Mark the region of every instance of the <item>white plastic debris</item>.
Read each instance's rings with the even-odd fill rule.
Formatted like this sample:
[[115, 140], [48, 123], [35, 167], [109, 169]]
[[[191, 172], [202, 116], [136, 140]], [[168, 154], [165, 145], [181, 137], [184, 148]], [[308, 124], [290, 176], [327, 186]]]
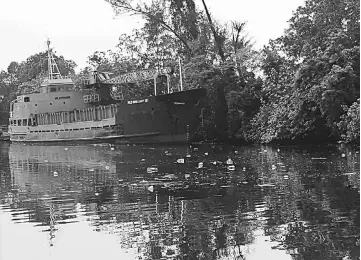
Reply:
[[190, 174], [186, 174], [183, 176], [187, 179], [191, 178], [190, 177]]
[[58, 176], [58, 172], [54, 171], [53, 174], [56, 178]]
[[243, 167], [243, 171], [246, 171], [246, 167]]
[[197, 151], [198, 151], [198, 148], [196, 147], [192, 150]]
[[277, 152], [280, 152], [280, 149], [277, 149]]
[[226, 164], [231, 165], [233, 165], [233, 161], [229, 158], [226, 162]]
[[208, 156], [208, 152], [206, 152], [205, 155]]
[[233, 165], [231, 165], [227, 167], [228, 170], [233, 171], [235, 170], [235, 166]]
[[189, 154], [187, 154], [186, 157], [189, 158], [192, 156]]
[[68, 150], [68, 148], [64, 148], [64, 150]]
[[105, 166], [105, 169], [108, 170], [111, 168], [109, 166]]
[[111, 147], [112, 152], [114, 150], [116, 149], [113, 147]]
[[289, 179], [289, 176], [288, 175], [284, 175], [284, 179]]
[[98, 196], [100, 194], [98, 193], [96, 191], [95, 196]]
[[236, 151], [234, 151], [235, 154], [239, 154], [238, 153], [237, 149]]
[[342, 153], [341, 156], [342, 158], [346, 157], [346, 154]]
[[144, 158], [139, 161], [144, 162], [145, 162], [145, 159]]
[[90, 172], [94, 172], [94, 169], [89, 169]]
[[148, 191], [153, 192], [154, 190], [154, 186], [150, 186], [146, 189], [148, 189]]
[[344, 175], [353, 175], [357, 173], [355, 172], [351, 172], [347, 173], [344, 173]]
[[183, 158], [179, 159], [177, 159], [177, 163], [180, 164], [184, 164], [184, 162], [185, 162]]
[[215, 161], [213, 162], [211, 163], [215, 165], [218, 163]]
[[272, 165], [271, 168], [273, 170], [275, 170], [277, 168], [276, 165]]
[[154, 173], [158, 172], [158, 168], [156, 167], [148, 167], [147, 169], [147, 173]]
[[198, 164], [198, 168], [202, 168], [203, 166], [203, 162], [199, 162]]

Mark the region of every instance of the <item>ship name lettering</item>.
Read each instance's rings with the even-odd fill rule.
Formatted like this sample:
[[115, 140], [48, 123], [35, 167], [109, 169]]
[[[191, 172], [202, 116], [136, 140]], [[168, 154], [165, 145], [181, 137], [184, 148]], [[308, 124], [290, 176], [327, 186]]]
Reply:
[[62, 99], [69, 99], [72, 97], [68, 96], [63, 96], [61, 97], [55, 97], [55, 100]]
[[143, 100], [137, 100], [129, 101], [126, 103], [130, 104], [133, 104], [146, 103], [150, 100], [148, 99], [141, 99]]

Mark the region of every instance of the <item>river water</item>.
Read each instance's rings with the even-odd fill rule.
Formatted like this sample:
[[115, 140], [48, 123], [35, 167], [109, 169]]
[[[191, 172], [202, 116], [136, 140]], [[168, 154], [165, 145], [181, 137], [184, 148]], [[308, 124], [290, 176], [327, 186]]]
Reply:
[[253, 259], [311, 259], [359, 259], [360, 206], [359, 202], [360, 180], [360, 159], [358, 150], [347, 147], [333, 146], [242, 146], [236, 147], [212, 145], [176, 146], [145, 146], [98, 144], [32, 145], [1, 143], [0, 150], [0, 260], [35, 259], [87, 259]]

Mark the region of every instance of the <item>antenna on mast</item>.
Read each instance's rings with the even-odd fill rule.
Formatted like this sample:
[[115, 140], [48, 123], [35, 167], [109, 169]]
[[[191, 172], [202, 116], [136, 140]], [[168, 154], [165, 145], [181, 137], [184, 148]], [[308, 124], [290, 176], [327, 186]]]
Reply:
[[48, 51], [48, 79], [61, 79], [62, 77], [59, 70], [52, 53], [52, 49], [50, 47], [50, 40], [48, 37], [47, 41]]

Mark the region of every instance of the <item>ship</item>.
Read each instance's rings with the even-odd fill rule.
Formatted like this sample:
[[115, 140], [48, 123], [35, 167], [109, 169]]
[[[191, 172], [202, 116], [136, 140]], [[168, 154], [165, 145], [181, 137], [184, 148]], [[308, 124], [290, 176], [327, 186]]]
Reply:
[[[53, 142], [76, 141], [100, 141], [111, 140], [117, 143], [187, 143], [193, 142], [202, 116], [202, 104], [207, 91], [203, 88], [185, 90], [181, 89], [172, 92], [170, 85], [170, 79], [173, 69], [167, 68], [157, 70], [153, 69], [122, 74], [114, 77], [107, 73], [96, 71], [89, 72], [89, 77], [85, 80], [81, 90], [75, 89], [75, 84], [71, 77], [61, 75], [48, 41], [48, 76], [41, 82], [40, 91], [19, 95], [10, 104], [9, 133], [11, 142]], [[125, 99], [118, 93], [113, 91], [115, 86], [143, 82], [150, 81], [154, 90], [152, 94], [143, 98]], [[158, 86], [159, 78], [166, 78], [167, 90], [160, 93]]]

